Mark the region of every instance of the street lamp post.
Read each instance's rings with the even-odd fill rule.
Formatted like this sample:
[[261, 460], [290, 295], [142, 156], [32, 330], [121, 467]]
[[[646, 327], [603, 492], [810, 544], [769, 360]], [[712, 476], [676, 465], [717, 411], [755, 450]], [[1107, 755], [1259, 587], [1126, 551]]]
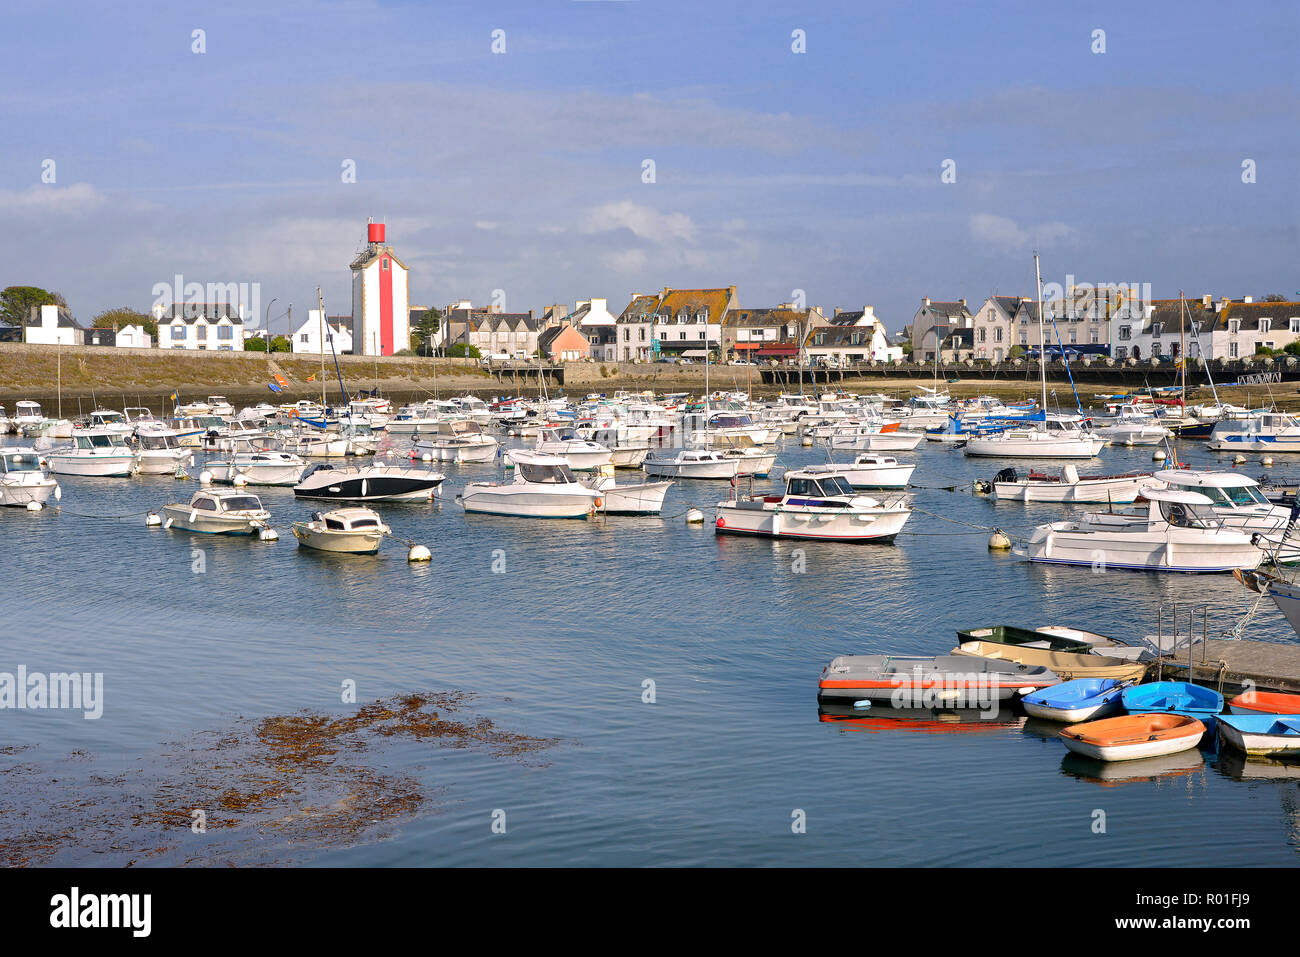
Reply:
[[265, 345], [269, 368], [271, 350], [271, 338], [269, 324], [269, 312], [271, 307], [278, 298], [274, 298], [267, 304], [266, 311], [266, 317], [264, 323]]

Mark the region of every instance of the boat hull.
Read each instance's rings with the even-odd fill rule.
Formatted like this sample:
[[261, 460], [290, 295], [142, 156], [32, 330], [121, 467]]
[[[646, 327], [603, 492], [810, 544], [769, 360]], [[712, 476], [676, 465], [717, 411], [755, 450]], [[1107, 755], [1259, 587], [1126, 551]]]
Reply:
[[193, 509], [188, 505], [166, 505], [160, 510], [164, 528], [204, 534], [231, 535], [251, 535], [268, 526], [265, 519], [206, 513]]
[[311, 523], [294, 523], [293, 532], [301, 547], [327, 552], [366, 555], [372, 555], [378, 553], [384, 534], [378, 531], [323, 531], [309, 527]]
[[1125, 761], [1171, 754], [1196, 748], [1206, 731], [1205, 725], [1196, 719], [1179, 715], [1130, 715], [1068, 726], [1060, 731], [1058, 736], [1070, 751], [1099, 761]]
[[1221, 715], [1217, 724], [1220, 739], [1230, 746], [1251, 756], [1293, 755], [1300, 753], [1300, 718], [1271, 715]]
[[1088, 566], [1098, 569], [1118, 569], [1166, 572], [1207, 573], [1229, 572], [1235, 569], [1255, 569], [1262, 561], [1265, 553], [1245, 535], [1233, 533], [1219, 533], [1214, 540], [1179, 529], [1150, 532], [1105, 532], [1081, 530], [1077, 523], [1063, 522], [1038, 527], [1027, 542], [1013, 549], [1015, 556], [1039, 563]]
[[128, 477], [133, 473], [135, 462], [135, 454], [113, 455], [78, 456], [51, 454], [47, 459], [50, 472], [62, 475], [86, 477]]
[[900, 532], [911, 514], [906, 508], [881, 508], [849, 512], [842, 508], [803, 508], [786, 505], [779, 507], [772, 502], [719, 502], [715, 523], [716, 534], [745, 535], [763, 537], [852, 542], [889, 542]]
[[595, 500], [601, 494], [588, 490], [557, 493], [531, 490], [513, 485], [483, 485], [469, 484], [459, 498], [466, 512], [530, 518], [585, 518], [595, 510]]

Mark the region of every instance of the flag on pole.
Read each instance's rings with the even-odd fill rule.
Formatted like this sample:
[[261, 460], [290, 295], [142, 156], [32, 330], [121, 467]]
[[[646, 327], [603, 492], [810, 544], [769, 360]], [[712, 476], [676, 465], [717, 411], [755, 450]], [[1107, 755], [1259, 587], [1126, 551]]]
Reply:
[[316, 377], [314, 373], [307, 377], [307, 381], [310, 381], [308, 382], [314, 381]]
[[178, 390], [175, 390], [170, 397], [174, 405], [179, 405], [180, 403]]

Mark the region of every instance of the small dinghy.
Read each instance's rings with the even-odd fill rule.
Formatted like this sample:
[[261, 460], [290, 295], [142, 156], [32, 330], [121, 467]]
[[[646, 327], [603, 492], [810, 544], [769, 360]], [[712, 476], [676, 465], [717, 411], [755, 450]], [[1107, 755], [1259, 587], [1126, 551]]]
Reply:
[[1145, 662], [1135, 662], [1127, 659], [1088, 653], [1064, 652], [1026, 646], [1006, 645], [991, 642], [976, 641], [962, 643], [952, 650], [952, 655], [967, 655], [975, 657], [1001, 659], [1026, 665], [1044, 667], [1056, 673], [1065, 681], [1082, 678], [1112, 679], [1124, 681], [1136, 681], [1144, 677], [1148, 666]]
[[1072, 724], [1090, 721], [1115, 715], [1122, 711], [1121, 693], [1127, 684], [1115, 679], [1084, 678], [1065, 681], [1060, 684], [1025, 696], [1021, 701], [1029, 716]]
[[1217, 723], [1219, 736], [1227, 744], [1249, 755], [1273, 756], [1300, 753], [1300, 716], [1282, 716], [1274, 714], [1232, 714], [1219, 716]]
[[1159, 713], [1169, 713], [1193, 717], [1202, 721], [1211, 732], [1214, 728], [1214, 719], [1224, 708], [1224, 697], [1215, 690], [1186, 682], [1162, 681], [1126, 688], [1122, 693], [1122, 700], [1125, 711], [1132, 715]]
[[933, 656], [856, 655], [835, 657], [824, 670], [819, 681], [819, 700], [871, 700], [888, 702], [897, 707], [931, 707], [936, 706], [976, 708], [1059, 683], [1059, 676], [1044, 667], [1022, 665], [1013, 662], [965, 656]]
[[1068, 726], [1059, 732], [1059, 737], [1070, 751], [1099, 761], [1124, 761], [1177, 753], [1195, 748], [1206, 731], [1205, 725], [1195, 718], [1180, 714], [1138, 714], [1115, 717]]
[[[1045, 649], [1057, 651], [1084, 653], [1090, 652], [1094, 645], [1080, 637], [1060, 634], [1038, 629], [1026, 629], [1009, 625], [995, 625], [957, 631], [959, 643], [980, 642]], [[1079, 635], [1087, 634], [1080, 631]]]
[[1231, 714], [1238, 715], [1300, 715], [1300, 695], [1287, 693], [1251, 691], [1241, 694], [1228, 701], [1228, 707]]
[[378, 552], [384, 536], [389, 530], [375, 511], [361, 506], [314, 513], [312, 521], [294, 523], [292, 527], [300, 546], [317, 550], [340, 553], [372, 555]]

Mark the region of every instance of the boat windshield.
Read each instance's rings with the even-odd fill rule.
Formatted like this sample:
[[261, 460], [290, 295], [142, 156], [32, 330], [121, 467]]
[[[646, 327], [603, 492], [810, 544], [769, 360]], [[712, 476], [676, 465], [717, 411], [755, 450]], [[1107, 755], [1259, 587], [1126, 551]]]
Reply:
[[1207, 514], [1206, 510], [1195, 505], [1176, 502], [1163, 501], [1159, 503], [1162, 517], [1172, 526], [1187, 528], [1207, 528], [1217, 523], [1212, 514]]
[[173, 436], [153, 434], [144, 434], [139, 437], [140, 447], [147, 450], [159, 450], [173, 448], [177, 447]]
[[262, 507], [260, 501], [256, 496], [249, 495], [227, 496], [222, 500], [223, 510], [228, 511], [252, 511], [261, 510]]
[[852, 487], [843, 476], [835, 475], [821, 479], [820, 484], [824, 494], [828, 496], [852, 496], [855, 494]]
[[80, 449], [106, 449], [124, 446], [124, 441], [119, 435], [101, 434], [77, 436], [76, 446]]
[[1243, 486], [1219, 488], [1198, 486], [1194, 490], [1209, 498], [1216, 506], [1236, 505], [1245, 506], [1270, 504], [1256, 486]]
[[2, 457], [4, 472], [35, 471], [40, 471], [40, 465], [38, 455], [31, 453], [7, 453]]
[[525, 463], [518, 464], [520, 474], [526, 482], [541, 484], [565, 484], [577, 482], [567, 466], [561, 465], [540, 465]]

